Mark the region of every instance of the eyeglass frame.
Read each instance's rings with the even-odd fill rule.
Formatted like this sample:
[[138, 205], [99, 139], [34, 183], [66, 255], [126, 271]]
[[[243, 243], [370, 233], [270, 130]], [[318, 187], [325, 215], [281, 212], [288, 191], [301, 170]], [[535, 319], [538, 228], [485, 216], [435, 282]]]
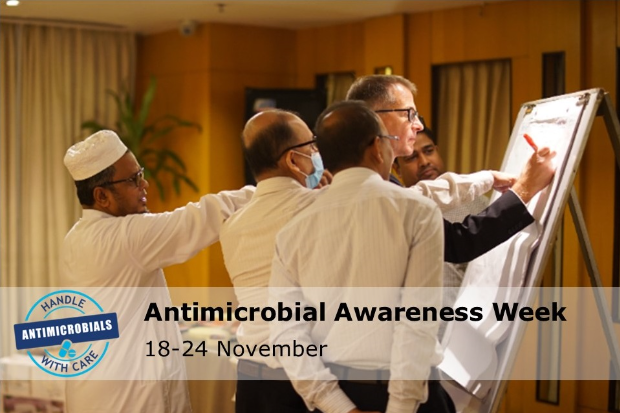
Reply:
[[402, 109], [383, 109], [375, 110], [375, 113], [382, 113], [397, 112], [401, 112], [405, 111], [407, 112], [408, 122], [413, 123], [416, 118], [420, 121], [419, 113], [418, 110], [411, 108], [404, 108]]
[[278, 160], [287, 152], [294, 149], [308, 145], [315, 144], [315, 148], [318, 152], [318, 148], [316, 148], [316, 140], [317, 142], [316, 136], [313, 136], [311, 140], [298, 144], [292, 146], [287, 148], [283, 151], [281, 153], [277, 158]]
[[[400, 139], [398, 136], [394, 135], [388, 135], [378, 134], [374, 137], [389, 139], [387, 140], [399, 141]], [[369, 144], [370, 147], [375, 141], [374, 138]]]
[[135, 187], [139, 187], [141, 182], [144, 178], [144, 172], [145, 168], [141, 167], [139, 171], [133, 174], [131, 177], [124, 179], [113, 181], [106, 182], [99, 185], [97, 186], [107, 186], [125, 182], [129, 182], [134, 184]]

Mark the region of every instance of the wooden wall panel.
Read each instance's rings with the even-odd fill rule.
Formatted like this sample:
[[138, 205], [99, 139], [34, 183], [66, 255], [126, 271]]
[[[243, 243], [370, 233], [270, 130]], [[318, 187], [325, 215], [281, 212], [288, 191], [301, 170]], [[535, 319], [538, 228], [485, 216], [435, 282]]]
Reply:
[[466, 24], [464, 15], [465, 13], [464, 9], [452, 9], [452, 10], [433, 12], [431, 16], [432, 30], [431, 34], [432, 64], [441, 64], [451, 62], [461, 62], [466, 60], [466, 49], [464, 33]]
[[315, 29], [314, 34], [315, 37], [313, 46], [315, 59], [315, 73], [322, 74], [334, 72], [355, 71], [358, 76], [363, 71], [364, 29], [362, 22]]
[[306, 88], [314, 88], [316, 75], [343, 72], [353, 72], [358, 76], [364, 73], [364, 25], [362, 22], [301, 30], [297, 31], [297, 44], [295, 60], [297, 72], [296, 86]]
[[527, 51], [527, 35], [523, 27], [527, 14], [527, 3], [514, 1], [433, 12], [432, 16], [433, 28], [433, 64], [468, 61], [495, 59], [525, 55]]
[[[581, 169], [583, 184], [580, 195], [590, 235], [605, 285], [611, 285], [613, 228], [608, 219], [613, 216], [613, 189], [615, 158], [602, 118], [597, 118], [584, 155]], [[586, 26], [587, 58], [586, 82], [583, 88], [600, 87], [607, 89], [615, 105], [616, 75], [616, 13], [617, 3], [612, 1], [587, 1], [586, 6]]]
[[431, 41], [431, 32], [432, 26], [431, 13], [419, 13], [406, 16], [406, 69], [405, 76], [417, 86], [418, 92], [415, 100], [418, 111], [423, 115], [427, 123], [431, 126], [432, 122], [431, 114], [432, 110], [431, 104], [432, 102], [432, 67], [431, 60], [432, 56]]
[[252, 73], [291, 74], [295, 73], [295, 61], [290, 57], [295, 55], [295, 32], [291, 30], [254, 27], [224, 24], [211, 24], [211, 51], [210, 71], [217, 71], [239, 73]]
[[295, 56], [296, 70], [296, 88], [312, 88], [315, 86], [316, 68], [316, 58], [315, 37], [315, 29], [304, 29], [296, 31], [296, 52]]
[[[582, 58], [583, 48], [581, 42], [581, 33], [580, 29], [582, 25], [581, 6], [580, 2], [572, 1], [550, 1], [530, 1], [530, 10], [529, 29], [531, 33], [529, 40], [529, 50], [530, 58], [541, 59], [542, 53], [565, 51], [566, 61], [566, 93], [581, 90], [582, 66]], [[536, 82], [539, 96], [542, 89], [542, 61], [537, 66], [541, 76], [532, 76], [532, 82]]]
[[195, 35], [183, 38], [177, 31], [169, 31], [147, 36], [139, 36], [138, 41], [137, 64], [137, 77], [147, 77], [151, 75], [158, 76], [208, 70], [210, 62], [210, 51], [209, 47], [210, 27], [207, 23], [197, 27]]
[[367, 20], [364, 24], [364, 74], [368, 75], [374, 73], [375, 68], [386, 66], [392, 66], [394, 74], [401, 75], [405, 74], [404, 66], [405, 44], [405, 15], [393, 15]]
[[[603, 122], [600, 117], [595, 123], [581, 165], [581, 182], [579, 195], [592, 245], [604, 285], [611, 286], [611, 280], [613, 251], [613, 228], [612, 221], [615, 211], [613, 201], [615, 157]], [[618, 25], [618, 4], [614, 1], [599, 1], [585, 1], [584, 12], [585, 23], [584, 42], [584, 88], [595, 87], [603, 87], [611, 94], [612, 102], [616, 103], [616, 56]], [[578, 383], [578, 392], [577, 396], [578, 412], [607, 411], [608, 386], [606, 381], [583, 381]], [[594, 355], [589, 340], [582, 339], [582, 354], [580, 358], [582, 363], [588, 363]], [[598, 314], [593, 310], [582, 315], [600, 330]], [[590, 286], [586, 271], [582, 270], [581, 285]], [[600, 332], [592, 331], [589, 336], [586, 331], [585, 337], [600, 337]], [[601, 357], [608, 361], [608, 356], [602, 353]]]

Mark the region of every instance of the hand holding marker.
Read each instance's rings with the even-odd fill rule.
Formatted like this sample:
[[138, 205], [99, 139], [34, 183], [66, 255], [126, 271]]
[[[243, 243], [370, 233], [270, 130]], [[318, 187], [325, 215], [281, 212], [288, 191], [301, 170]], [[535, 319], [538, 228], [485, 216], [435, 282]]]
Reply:
[[557, 153], [551, 151], [549, 147], [543, 147], [539, 152], [539, 150], [538, 146], [534, 143], [533, 139], [526, 133], [523, 135], [528, 144], [530, 145], [537, 155], [544, 157], [545, 157], [551, 153], [552, 153], [552, 159], [556, 154]]
[[531, 137], [526, 133], [523, 136], [527, 142], [532, 148], [535, 152], [538, 152], [538, 148]]

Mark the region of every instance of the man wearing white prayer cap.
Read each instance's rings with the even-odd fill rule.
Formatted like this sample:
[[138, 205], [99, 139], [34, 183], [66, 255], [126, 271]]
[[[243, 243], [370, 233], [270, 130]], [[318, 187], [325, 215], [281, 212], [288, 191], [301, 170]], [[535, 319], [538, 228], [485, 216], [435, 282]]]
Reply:
[[[138, 412], [161, 413], [191, 413], [183, 356], [178, 352], [170, 352], [169, 357], [147, 357], [147, 342], [152, 340], [155, 345], [168, 340], [170, 348], [184, 348], [176, 321], [144, 321], [150, 303], [156, 303], [160, 309], [172, 306], [162, 267], [187, 261], [198, 252], [218, 240], [220, 228], [225, 219], [248, 202], [254, 191], [253, 187], [202, 196], [199, 201], [166, 213], [152, 214], [147, 209], [147, 182], [135, 157], [113, 131], [102, 130], [69, 148], [63, 161], [75, 182], [78, 198], [83, 208], [82, 216], [65, 237], [61, 252], [60, 272], [63, 285], [75, 288], [89, 295], [107, 312], [118, 313], [119, 339], [110, 340], [105, 356], [97, 366], [77, 380], [67, 380], [66, 385], [66, 407], [68, 413], [123, 413]], [[76, 343], [73, 348], [79, 353], [90, 343]]]

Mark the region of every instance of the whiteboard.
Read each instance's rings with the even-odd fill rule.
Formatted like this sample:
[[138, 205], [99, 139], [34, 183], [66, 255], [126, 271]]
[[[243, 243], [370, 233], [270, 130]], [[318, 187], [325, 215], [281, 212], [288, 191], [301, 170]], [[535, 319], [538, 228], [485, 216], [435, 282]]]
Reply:
[[[524, 333], [526, 323], [518, 321], [500, 323], [490, 314], [492, 302], [518, 302], [532, 307], [535, 297], [533, 288], [540, 285], [544, 268], [551, 251], [585, 146], [599, 106], [605, 95], [603, 89], [592, 89], [574, 93], [526, 103], [520, 109], [502, 165], [502, 171], [518, 174], [534, 151], [523, 138], [524, 133], [529, 134], [539, 147], [547, 146], [558, 152], [555, 160], [556, 174], [551, 184], [529, 202], [528, 209], [537, 221], [506, 242], [473, 261], [469, 265], [455, 306], [482, 306], [484, 315], [481, 321], [452, 323], [444, 339], [444, 360], [439, 367], [442, 377], [456, 382], [465, 390], [480, 400], [480, 412], [490, 412], [499, 401], [497, 397], [502, 383], [498, 378], [508, 380]], [[491, 201], [495, 200], [501, 195], [495, 194]]]

